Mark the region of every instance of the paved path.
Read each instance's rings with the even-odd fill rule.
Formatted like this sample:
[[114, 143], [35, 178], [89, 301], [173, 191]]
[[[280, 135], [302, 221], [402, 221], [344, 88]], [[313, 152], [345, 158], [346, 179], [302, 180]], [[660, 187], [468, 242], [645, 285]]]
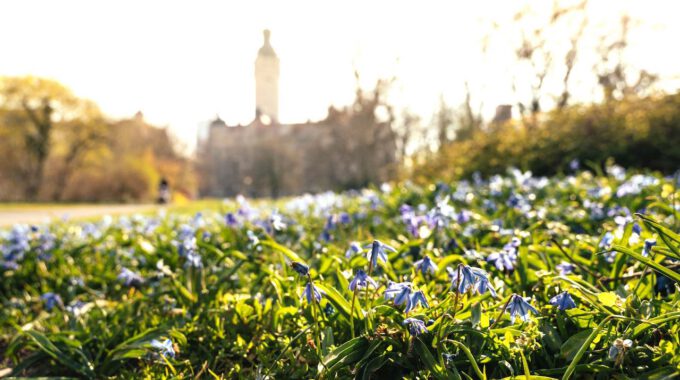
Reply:
[[36, 223], [42, 223], [57, 219], [67, 218], [71, 220], [108, 215], [112, 215], [129, 214], [153, 210], [155, 206], [150, 204], [144, 204], [140, 205], [67, 205], [63, 206], [53, 205], [42, 207], [38, 205], [34, 206], [8, 207], [4, 208], [0, 204], [0, 227], [6, 227], [18, 223], [23, 223], [27, 224]]

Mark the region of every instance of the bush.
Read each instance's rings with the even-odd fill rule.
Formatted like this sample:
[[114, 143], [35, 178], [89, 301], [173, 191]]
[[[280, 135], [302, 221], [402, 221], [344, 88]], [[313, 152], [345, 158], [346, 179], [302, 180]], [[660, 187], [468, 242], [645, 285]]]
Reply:
[[579, 105], [541, 115], [536, 123], [522, 122], [512, 122], [479, 131], [469, 140], [453, 142], [441, 150], [437, 156], [414, 171], [419, 175], [430, 179], [435, 177], [454, 178], [467, 177], [476, 172], [487, 175], [503, 172], [511, 165], [541, 175], [549, 175], [564, 171], [572, 160], [576, 159], [593, 167], [601, 167], [610, 157], [623, 167], [645, 168], [671, 173], [680, 167], [680, 109], [680, 93], [676, 94], [589, 105]]

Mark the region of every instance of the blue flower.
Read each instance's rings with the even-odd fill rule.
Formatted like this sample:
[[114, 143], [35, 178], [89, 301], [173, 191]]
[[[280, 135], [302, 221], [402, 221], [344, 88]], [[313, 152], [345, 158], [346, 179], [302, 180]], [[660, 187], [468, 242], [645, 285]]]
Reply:
[[421, 320], [413, 318], [406, 318], [402, 324], [406, 326], [407, 324], [410, 335], [416, 337], [420, 335], [428, 332], [424, 322]]
[[514, 324], [516, 316], [518, 316], [525, 322], [529, 320], [529, 311], [535, 314], [539, 314], [537, 310], [526, 301], [530, 298], [524, 298], [518, 295], [513, 294], [509, 303], [508, 308], [510, 313], [511, 321]]
[[410, 295], [405, 309], [405, 313], [407, 313], [414, 309], [419, 305], [423, 306], [425, 308], [429, 308], [429, 305], [423, 292], [419, 290], [420, 291], [412, 292]]
[[641, 228], [641, 227], [638, 223], [634, 223], [632, 229], [632, 233], [634, 233], [638, 235], [640, 235], [642, 231]]
[[570, 161], [569, 166], [571, 170], [576, 171], [580, 168], [580, 163], [578, 159], [572, 159], [574, 160]]
[[175, 352], [172, 341], [169, 338], [161, 342], [155, 339], [150, 342], [151, 347], [152, 347], [160, 352], [162, 356], [166, 357], [175, 358]]
[[309, 273], [309, 268], [307, 265], [297, 262], [293, 261], [292, 263], [291, 261], [291, 265], [292, 269], [302, 276], [307, 276]]
[[419, 260], [414, 263], [416, 270], [420, 270], [424, 276], [429, 270], [433, 275], [438, 270], [438, 266], [431, 260], [429, 256], [425, 256], [423, 259]]
[[[495, 298], [497, 295], [488, 278], [488, 273], [481, 269], [459, 264], [459, 270], [454, 270], [450, 268], [447, 268], [448, 273], [452, 283], [452, 290], [456, 291], [462, 294], [468, 292], [482, 294], [486, 293], [487, 291]], [[460, 270], [460, 281], [457, 277]]]
[[576, 305], [569, 293], [565, 291], [551, 298], [549, 302], [552, 306], [557, 306], [560, 311], [568, 310], [569, 309], [576, 308]]
[[576, 265], [563, 261], [561, 263], [555, 266], [555, 267], [561, 275], [567, 275], [573, 273], [574, 270]]
[[30, 239], [29, 235], [30, 231], [28, 227], [21, 225], [15, 225], [9, 233], [8, 235], [6, 244], [0, 247], [3, 255], [2, 256], [3, 266], [8, 269], [18, 269], [18, 263], [24, 259], [25, 253], [30, 250]]
[[181, 239], [178, 243], [178, 252], [180, 256], [184, 257], [188, 256], [198, 250], [197, 239], [192, 235]]
[[345, 253], [345, 257], [349, 259], [350, 257], [363, 251], [363, 250], [361, 246], [358, 242], [352, 242], [349, 247], [346, 251]]
[[612, 244], [614, 239], [614, 235], [613, 233], [608, 231], [603, 236], [598, 245], [599, 248], [609, 248]]
[[[389, 282], [387, 287], [384, 293], [385, 300], [390, 300], [394, 299], [396, 305], [396, 300], [397, 296], [401, 294], [405, 290], [403, 289], [408, 289], [406, 295], [407, 298], [410, 293], [411, 289], [411, 282], [400, 282], [402, 283]], [[399, 299], [402, 300], [402, 298]]]
[[666, 296], [675, 292], [675, 287], [673, 281], [667, 277], [657, 273], [657, 278], [655, 286], [655, 292], [665, 297]]
[[633, 343], [632, 340], [628, 339], [622, 340], [624, 339], [617, 338], [614, 342], [610, 348], [608, 355], [609, 359], [613, 361], [620, 361], [627, 350], [632, 347]]
[[71, 304], [65, 307], [67, 312], [72, 314], [76, 317], [77, 317], [83, 314], [88, 310], [87, 306], [88, 304], [82, 301], [78, 300], [71, 302]]
[[281, 215], [276, 211], [274, 211], [271, 216], [270, 218], [270, 222], [272, 227], [275, 231], [279, 231], [285, 229], [286, 225], [283, 221], [283, 219]]
[[339, 217], [339, 220], [341, 224], [348, 225], [352, 222], [352, 219], [350, 215], [346, 212], [342, 212]]
[[185, 268], [193, 267], [194, 268], [202, 268], [202, 259], [198, 252], [192, 250], [187, 253], [186, 257], [186, 261], [184, 265]]
[[490, 254], [487, 258], [487, 262], [493, 262], [497, 269], [501, 271], [505, 270], [510, 271], [514, 270], [514, 266], [516, 265], [517, 259], [516, 251], [514, 250], [505, 250], [497, 252]]
[[240, 224], [239, 223], [235, 215], [236, 214], [234, 214], [230, 212], [225, 215], [225, 222], [228, 226], [232, 227], [236, 227]]
[[358, 288], [364, 288], [371, 284], [375, 288], [377, 288], [377, 283], [361, 269], [359, 269], [356, 274], [354, 278], [350, 283], [348, 288], [352, 291], [354, 291]]
[[377, 264], [378, 260], [387, 263], [387, 255], [386, 251], [396, 252], [396, 249], [379, 241], [380, 240], [374, 240], [373, 243], [365, 246], [364, 249], [370, 249], [368, 252], [368, 259], [374, 268]]
[[461, 294], [473, 289], [475, 281], [475, 276], [471, 268], [467, 265], [459, 264], [458, 269], [454, 271], [450, 271], [449, 274], [451, 278], [452, 290], [454, 290]]
[[127, 268], [123, 267], [121, 271], [117, 277], [119, 280], [124, 282], [125, 286], [136, 286], [141, 284], [144, 280], [138, 273], [134, 272]]
[[408, 287], [404, 287], [398, 292], [394, 295], [394, 305], [399, 305], [406, 304], [408, 308], [408, 306], [410, 302], [410, 296], [412, 292], [412, 289], [409, 285]]
[[312, 302], [313, 296], [317, 303], [321, 300], [323, 294], [325, 294], [325, 293], [310, 283], [308, 283], [305, 287], [301, 296], [301, 300], [303, 298], [307, 300], [307, 302]]
[[56, 305], [63, 306], [63, 303], [61, 298], [59, 295], [52, 292], [47, 292], [41, 296], [41, 299], [45, 302], [45, 306], [48, 311], [51, 311]]
[[246, 234], [249, 241], [252, 245], [256, 245], [259, 244], [259, 239], [255, 233], [251, 230], [247, 230]]
[[410, 282], [406, 282], [398, 283], [390, 282], [384, 294], [386, 300], [394, 300], [394, 305], [408, 304], [410, 301], [410, 297], [412, 290]]
[[646, 239], [644, 245], [643, 251], [642, 252], [642, 256], [647, 257], [651, 251], [653, 246], [657, 245], [656, 244], [656, 240], [654, 239]]
[[495, 290], [490, 283], [485, 271], [482, 276], [482, 274], [475, 271], [475, 269], [482, 271], [477, 268], [472, 268], [475, 275], [476, 280], [475, 285], [475, 291], [479, 294], [483, 294], [488, 291], [492, 297], [496, 298], [497, 294]]

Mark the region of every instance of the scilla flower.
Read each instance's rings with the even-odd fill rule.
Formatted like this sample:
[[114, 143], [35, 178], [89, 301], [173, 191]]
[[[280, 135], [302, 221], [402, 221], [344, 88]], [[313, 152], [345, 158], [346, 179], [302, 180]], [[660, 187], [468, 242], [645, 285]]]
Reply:
[[428, 271], [434, 274], [438, 270], [438, 266], [431, 260], [429, 256], [425, 256], [423, 259], [419, 260], [414, 263], [415, 268], [420, 271], [424, 276]]
[[354, 255], [362, 252], [363, 250], [360, 244], [356, 242], [352, 242], [349, 247], [346, 251], [345, 253], [345, 257], [349, 259], [350, 257]]
[[[472, 268], [476, 278], [475, 286], [474, 290], [479, 294], [483, 294], [488, 291], [492, 297], [496, 298], [497, 294], [495, 290], [491, 285], [486, 272], [481, 271], [481, 269], [476, 268]], [[475, 270], [482, 272], [482, 273], [475, 272]]]
[[567, 275], [573, 273], [575, 266], [576, 265], [563, 261], [561, 263], [556, 265], [555, 267], [561, 275]]
[[608, 249], [612, 244], [615, 237], [611, 232], [607, 232], [603, 236], [598, 245], [599, 248], [603, 248]]
[[427, 301], [423, 292], [419, 290], [410, 294], [408, 301], [406, 305], [405, 313], [407, 313], [414, 309], [419, 305], [423, 306], [425, 308], [429, 308], [429, 305]]
[[465, 293], [469, 290], [473, 289], [475, 281], [475, 277], [471, 268], [467, 265], [459, 264], [458, 269], [456, 270], [449, 271], [449, 276], [450, 276], [452, 285], [451, 288], [459, 293]]
[[280, 231], [286, 228], [286, 224], [283, 221], [283, 217], [276, 211], [274, 211], [270, 217], [270, 221], [271, 225], [275, 231]]
[[313, 296], [317, 303], [321, 300], [323, 294], [325, 294], [325, 293], [310, 283], [308, 283], [305, 287], [301, 296], [301, 300], [303, 298], [307, 300], [307, 302], [312, 302]]
[[377, 288], [377, 283], [361, 269], [359, 269], [353, 280], [349, 283], [349, 289], [354, 292], [358, 288], [364, 288], [371, 284], [375, 288]]
[[487, 262], [493, 262], [497, 269], [501, 271], [505, 270], [510, 271], [514, 270], [517, 260], [517, 255], [515, 249], [504, 249], [505, 250], [499, 252], [495, 252], [491, 254], [487, 257]]
[[[406, 288], [407, 290], [406, 296], [410, 295], [411, 286], [411, 282], [400, 282], [402, 283], [389, 282], [387, 287], [384, 293], [385, 300], [389, 300], [396, 299], [398, 295], [400, 295]], [[396, 300], [395, 303], [396, 305]]]
[[169, 338], [161, 342], [155, 339], [150, 342], [151, 347], [159, 351], [162, 356], [166, 357], [175, 358], [175, 352], [172, 341]]
[[551, 298], [549, 302], [552, 305], [557, 307], [561, 311], [567, 310], [569, 309], [576, 308], [576, 305], [569, 293], [565, 291]]
[[137, 286], [141, 284], [144, 280], [138, 273], [134, 272], [127, 268], [123, 267], [117, 278], [125, 284], [125, 286]]
[[526, 301], [530, 298], [524, 298], [518, 295], [513, 294], [509, 303], [508, 308], [510, 313], [511, 321], [514, 324], [516, 316], [519, 316], [522, 320], [522, 321], [526, 322], [530, 319], [529, 312], [536, 314], [539, 314], [537, 310]]
[[369, 249], [367, 258], [371, 263], [371, 265], [375, 267], [377, 264], [378, 260], [387, 263], [387, 255], [386, 251], [396, 252], [396, 249], [379, 241], [380, 240], [374, 240], [373, 243], [365, 246], [364, 249]]
[[632, 340], [628, 339], [622, 340], [624, 339], [617, 338], [612, 345], [609, 351], [608, 356], [610, 360], [616, 361], [616, 363], [620, 363], [623, 359], [623, 357], [626, 351], [631, 348], [633, 344]]
[[47, 292], [41, 296], [41, 298], [45, 303], [45, 308], [49, 311], [51, 311], [54, 307], [55, 306], [60, 305], [58, 306], [63, 306], [63, 302], [60, 296], [59, 295], [52, 292]]
[[409, 301], [409, 297], [411, 296], [411, 282], [390, 282], [385, 290], [385, 300], [394, 300], [394, 305], [400, 305]]
[[656, 240], [654, 239], [646, 239], [644, 245], [643, 251], [642, 252], [642, 256], [647, 257], [651, 251], [653, 246], [657, 245], [656, 244]]
[[296, 272], [302, 276], [307, 276], [309, 273], [309, 268], [307, 265], [297, 262], [293, 261], [292, 263], [291, 261], [291, 266]]
[[403, 325], [408, 326], [409, 332], [411, 336], [416, 337], [420, 335], [428, 332], [424, 322], [421, 320], [413, 318], [407, 318], [403, 321]]

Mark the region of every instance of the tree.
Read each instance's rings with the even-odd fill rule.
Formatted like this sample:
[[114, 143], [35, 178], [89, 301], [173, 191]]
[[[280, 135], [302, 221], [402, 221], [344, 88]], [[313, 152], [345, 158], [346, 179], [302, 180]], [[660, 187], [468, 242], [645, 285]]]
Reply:
[[[557, 108], [562, 108], [566, 106], [570, 97], [569, 86], [569, 81], [576, 62], [579, 43], [584, 33], [587, 23], [587, 16], [586, 12], [587, 0], [574, 4], [564, 4], [558, 1], [553, 1], [552, 6], [547, 15], [537, 14], [527, 7], [516, 13], [514, 21], [521, 37], [519, 44], [515, 51], [517, 62], [526, 69], [527, 77], [516, 75], [513, 81], [513, 89], [518, 92], [520, 84], [529, 83], [530, 98], [528, 103], [520, 100], [518, 106], [521, 114], [530, 114], [534, 119], [536, 114], [542, 111], [542, 102], [545, 95], [544, 87], [550, 75], [558, 73], [561, 67], [553, 65], [560, 57], [564, 65], [564, 72], [562, 76], [562, 90], [556, 103]], [[560, 42], [566, 36], [569, 48], [564, 52], [559, 50]]]
[[[658, 80], [658, 76], [645, 70], [639, 70], [636, 74], [626, 63], [624, 57], [625, 50], [628, 45], [628, 39], [632, 24], [632, 20], [628, 14], [623, 14], [620, 19], [620, 26], [617, 33], [606, 34], [600, 37], [598, 48], [598, 55], [599, 59], [594, 66], [594, 70], [597, 76], [598, 82], [602, 89], [605, 102], [610, 102], [616, 99], [621, 99], [625, 97], [644, 95], [653, 85]], [[637, 78], [631, 79], [636, 76]]]

